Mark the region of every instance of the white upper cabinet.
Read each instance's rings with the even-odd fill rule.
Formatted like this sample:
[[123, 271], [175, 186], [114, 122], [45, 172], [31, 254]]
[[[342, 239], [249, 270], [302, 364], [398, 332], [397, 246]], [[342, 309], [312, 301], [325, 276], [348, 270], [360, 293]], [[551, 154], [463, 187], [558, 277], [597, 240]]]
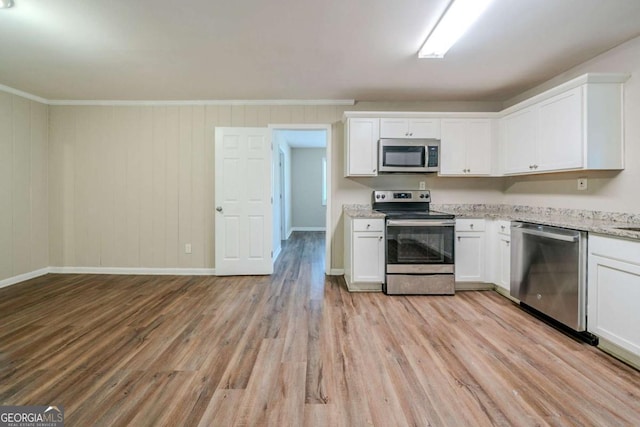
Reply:
[[508, 109], [500, 124], [500, 149], [502, 156], [502, 170], [504, 174], [513, 174], [602, 169], [609, 170], [623, 169], [623, 113], [622, 109], [623, 83], [627, 76], [598, 74], [584, 76]]
[[492, 166], [492, 133], [493, 121], [489, 119], [475, 119], [462, 118], [458, 119], [441, 119], [441, 145], [440, 170], [439, 175], [443, 176], [450, 175], [491, 175]]
[[436, 118], [382, 118], [380, 121], [380, 138], [399, 138], [422, 139], [429, 138], [440, 139], [440, 119]]
[[379, 127], [380, 119], [376, 118], [350, 118], [346, 120], [345, 129], [345, 176], [377, 176], [377, 147], [379, 136]]
[[508, 174], [512, 173], [529, 172], [533, 172], [534, 160], [536, 155], [535, 142], [537, 139], [537, 109], [531, 107], [511, 114], [504, 117], [501, 121], [500, 131], [502, 152], [504, 157], [504, 173]]
[[583, 128], [582, 124], [583, 88], [579, 87], [540, 103], [538, 107], [539, 132], [538, 136], [536, 158], [536, 171], [544, 171], [581, 168], [583, 164]]

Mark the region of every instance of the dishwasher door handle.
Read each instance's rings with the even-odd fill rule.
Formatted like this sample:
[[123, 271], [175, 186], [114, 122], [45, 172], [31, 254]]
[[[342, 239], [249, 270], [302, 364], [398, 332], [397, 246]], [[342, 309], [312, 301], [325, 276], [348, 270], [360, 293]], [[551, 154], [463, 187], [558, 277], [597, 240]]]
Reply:
[[548, 238], [568, 242], [577, 242], [579, 238], [579, 235], [573, 235], [575, 236], [558, 234], [542, 231], [524, 228], [515, 228], [515, 231], [519, 231], [524, 234], [528, 234]]

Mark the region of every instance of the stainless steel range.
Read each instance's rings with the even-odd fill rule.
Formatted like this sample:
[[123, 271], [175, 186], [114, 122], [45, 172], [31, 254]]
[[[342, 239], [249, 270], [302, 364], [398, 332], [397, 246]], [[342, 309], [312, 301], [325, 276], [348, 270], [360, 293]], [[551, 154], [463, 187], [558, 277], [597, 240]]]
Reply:
[[386, 273], [383, 291], [387, 294], [453, 295], [455, 291], [454, 268], [454, 215], [433, 211], [429, 209], [431, 199], [429, 190], [414, 191], [410, 190], [395, 190], [391, 191], [373, 191], [372, 209], [386, 214]]

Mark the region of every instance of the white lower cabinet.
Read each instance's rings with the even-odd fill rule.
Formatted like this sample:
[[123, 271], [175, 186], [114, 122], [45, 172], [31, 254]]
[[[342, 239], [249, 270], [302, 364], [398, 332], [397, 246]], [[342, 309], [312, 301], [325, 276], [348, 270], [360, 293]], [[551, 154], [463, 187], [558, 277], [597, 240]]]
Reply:
[[357, 218], [345, 217], [345, 280], [349, 291], [381, 291], [385, 272], [385, 251], [384, 218]]
[[[589, 235], [588, 281], [588, 301], [587, 314], [588, 330], [602, 339], [600, 346], [614, 353], [620, 353], [617, 349], [622, 349], [622, 354], [617, 354], [622, 358], [637, 366], [640, 362], [640, 311], [638, 304], [640, 300], [640, 242], [593, 235]], [[607, 343], [611, 343], [618, 348], [611, 348]]]
[[494, 222], [494, 229], [493, 236], [496, 246], [493, 253], [495, 257], [494, 274], [494, 283], [509, 294], [510, 289], [510, 258], [511, 249], [510, 226], [510, 221], [498, 220]]
[[456, 219], [455, 246], [455, 280], [458, 282], [483, 282], [485, 279], [485, 256], [486, 252], [485, 243], [485, 219]]

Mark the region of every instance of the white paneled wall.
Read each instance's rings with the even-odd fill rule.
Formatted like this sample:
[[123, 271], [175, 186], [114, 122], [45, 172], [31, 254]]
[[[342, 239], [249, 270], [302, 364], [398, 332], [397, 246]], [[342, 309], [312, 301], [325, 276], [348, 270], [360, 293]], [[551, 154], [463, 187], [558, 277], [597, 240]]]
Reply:
[[[214, 268], [214, 158], [214, 126], [266, 126], [270, 124], [311, 123], [333, 123], [341, 119], [344, 107], [318, 106], [51, 106], [50, 154], [51, 236], [50, 254], [52, 266], [89, 267]], [[192, 245], [192, 253], [187, 255], [183, 249], [188, 242]]]
[[48, 190], [47, 186], [48, 164], [47, 140], [48, 130], [48, 106], [11, 94], [0, 92], [0, 280], [21, 275], [47, 267], [49, 262], [48, 253]]

